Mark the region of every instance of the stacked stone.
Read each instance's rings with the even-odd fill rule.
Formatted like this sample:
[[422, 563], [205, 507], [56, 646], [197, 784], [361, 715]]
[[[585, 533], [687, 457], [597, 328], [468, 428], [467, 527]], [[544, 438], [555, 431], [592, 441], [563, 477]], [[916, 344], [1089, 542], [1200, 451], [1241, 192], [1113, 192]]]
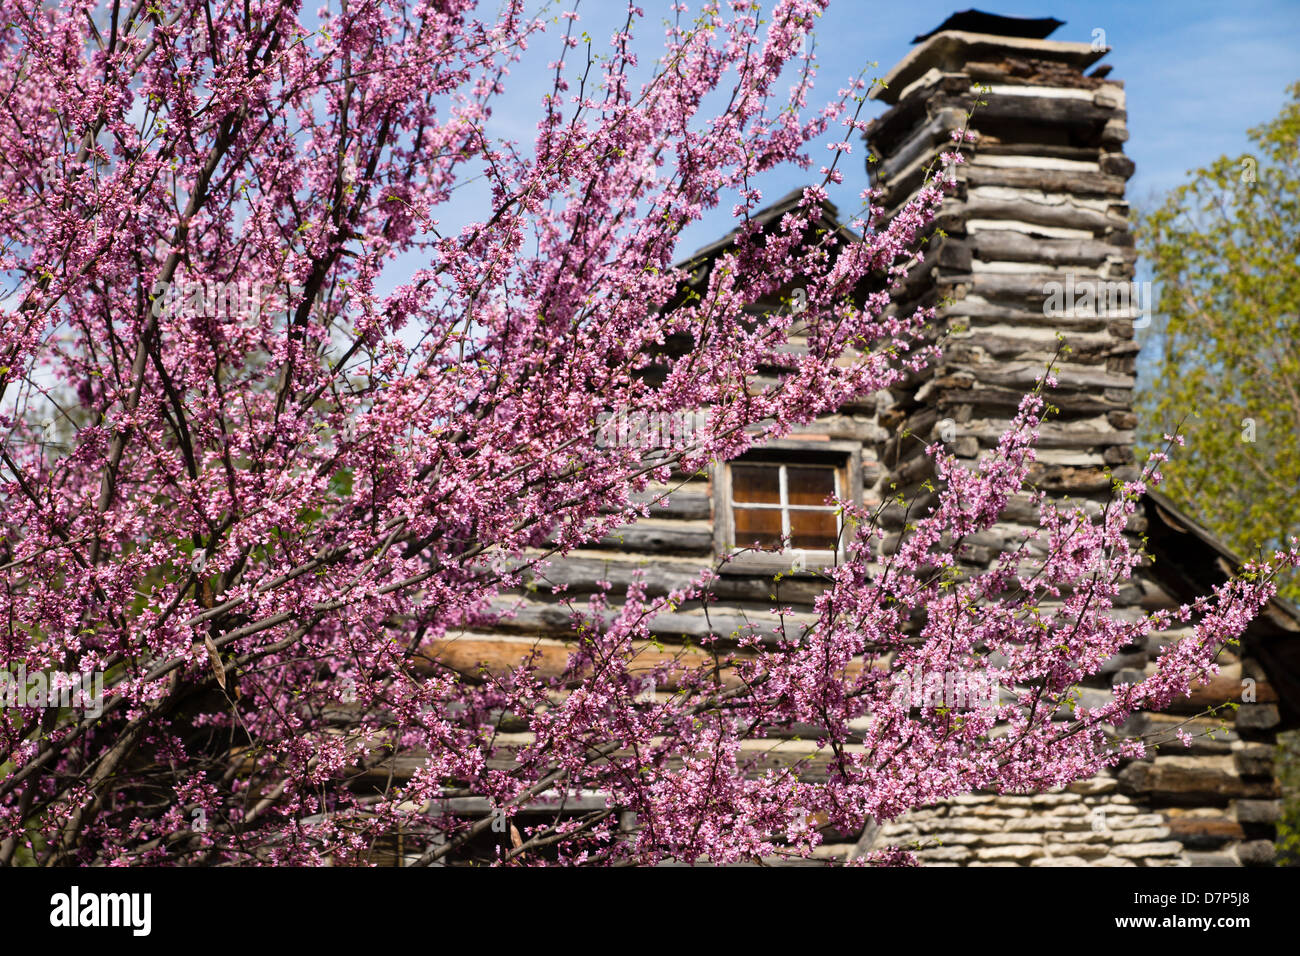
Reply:
[[1089, 795], [1058, 792], [1028, 796], [971, 795], [957, 798], [947, 805], [920, 811], [882, 829], [882, 839], [901, 846], [915, 845], [918, 859], [925, 865], [1008, 866], [1171, 866], [1182, 865], [1183, 844], [1173, 839], [1164, 816], [1141, 807], [1131, 797], [1115, 792], [1114, 780], [1102, 784], [1112, 792]]

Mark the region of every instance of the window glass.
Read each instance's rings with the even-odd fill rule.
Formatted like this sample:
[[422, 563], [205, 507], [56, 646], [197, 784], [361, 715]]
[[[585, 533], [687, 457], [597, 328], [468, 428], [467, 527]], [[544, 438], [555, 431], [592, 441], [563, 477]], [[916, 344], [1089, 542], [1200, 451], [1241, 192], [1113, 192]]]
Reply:
[[839, 546], [840, 520], [834, 505], [825, 503], [841, 493], [838, 469], [834, 465], [813, 463], [782, 464], [778, 462], [748, 461], [730, 464], [731, 500], [725, 504], [730, 507], [732, 523], [732, 546], [739, 549], [751, 548], [778, 549], [783, 546], [782, 537], [789, 537], [789, 547], [813, 551], [835, 551]]
[[837, 517], [833, 511], [813, 510], [791, 510], [790, 515], [792, 547], [797, 548], [820, 550], [834, 550], [837, 546]]
[[826, 498], [835, 494], [835, 471], [829, 467], [810, 467], [786, 466], [789, 505], [824, 506]]
[[737, 502], [780, 504], [780, 465], [739, 465], [732, 466], [732, 490], [733, 500]]
[[734, 510], [735, 533], [735, 546], [740, 547], [750, 547], [757, 543], [760, 548], [779, 548], [781, 544], [782, 528], [782, 515], [780, 509], [753, 509], [738, 507]]

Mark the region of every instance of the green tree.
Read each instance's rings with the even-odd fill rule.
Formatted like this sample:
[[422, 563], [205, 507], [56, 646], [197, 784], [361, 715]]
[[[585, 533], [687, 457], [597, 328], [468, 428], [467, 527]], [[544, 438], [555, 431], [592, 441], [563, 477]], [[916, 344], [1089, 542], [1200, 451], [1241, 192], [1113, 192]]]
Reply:
[[1290, 731], [1279, 736], [1277, 760], [1279, 778], [1285, 797], [1282, 816], [1278, 826], [1277, 851], [1277, 864], [1283, 866], [1300, 866], [1300, 731]]
[[[1197, 171], [1139, 223], [1138, 244], [1158, 286], [1157, 312], [1145, 334], [1138, 400], [1141, 442], [1148, 447], [1159, 445], [1163, 434], [1180, 428], [1187, 442], [1165, 469], [1164, 489], [1242, 556], [1300, 531], [1300, 283], [1300, 81], [1288, 88], [1289, 99], [1276, 119], [1248, 131], [1255, 150], [1237, 157], [1225, 156]], [[1285, 799], [1278, 831], [1278, 864], [1300, 866], [1300, 737], [1291, 732], [1280, 737], [1277, 765]], [[1300, 580], [1294, 575], [1279, 581], [1283, 595], [1300, 599]]]
[[[1151, 266], [1158, 291], [1156, 315], [1145, 337], [1139, 406], [1143, 445], [1159, 445], [1162, 434], [1180, 427], [1188, 442], [1166, 469], [1164, 489], [1239, 553], [1247, 556], [1300, 531], [1300, 281], [1300, 81], [1288, 88], [1289, 99], [1276, 119], [1248, 131], [1254, 152], [1236, 157], [1223, 156], [1171, 192], [1155, 210], [1140, 220], [1139, 249]], [[1300, 598], [1300, 582], [1293, 576], [1282, 585], [1284, 594]]]

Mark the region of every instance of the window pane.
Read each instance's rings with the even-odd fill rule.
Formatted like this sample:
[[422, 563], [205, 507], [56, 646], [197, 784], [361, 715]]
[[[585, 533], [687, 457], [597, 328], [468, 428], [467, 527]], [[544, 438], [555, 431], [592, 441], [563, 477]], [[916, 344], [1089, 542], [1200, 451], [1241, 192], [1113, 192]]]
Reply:
[[765, 503], [780, 504], [779, 485], [779, 465], [732, 465], [732, 490], [733, 500], [739, 502]]
[[757, 541], [760, 547], [769, 548], [779, 548], [781, 544], [782, 523], [780, 509], [749, 509], [738, 507], [734, 509], [735, 528], [734, 543], [736, 547], [750, 547]]
[[823, 505], [826, 498], [835, 494], [834, 469], [827, 467], [802, 467], [790, 466], [787, 470], [789, 505]]
[[792, 536], [792, 547], [819, 550], [834, 550], [837, 546], [837, 520], [834, 511], [807, 511], [793, 510], [789, 512]]

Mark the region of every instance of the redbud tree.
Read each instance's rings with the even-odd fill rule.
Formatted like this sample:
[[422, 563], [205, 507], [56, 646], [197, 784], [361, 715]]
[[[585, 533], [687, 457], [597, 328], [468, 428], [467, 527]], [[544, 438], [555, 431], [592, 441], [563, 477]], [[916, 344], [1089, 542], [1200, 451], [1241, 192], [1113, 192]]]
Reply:
[[[715, 636], [638, 668], [655, 614], [708, 600], [714, 569], [666, 596], [637, 585], [574, 606], [572, 652], [558, 677], [527, 657], [515, 668], [464, 672], [436, 651], [464, 628], [491, 627], [502, 599], [548, 562], [654, 511], [645, 495], [920, 370], [935, 354], [921, 334], [929, 314], [894, 315], [889, 288], [915, 262], [960, 151], [950, 152], [908, 206], [886, 221], [868, 190], [850, 231], [813, 228], [861, 122], [862, 78], [814, 110], [808, 36], [826, 0], [673, 5], [657, 61], [641, 64], [632, 39], [658, 27], [634, 6], [608, 44], [586, 37], [575, 14], [534, 14], [519, 0], [485, 11], [469, 0], [347, 0], [313, 13], [293, 0], [3, 3], [0, 30], [4, 311], [0, 315], [0, 599], [6, 704], [0, 711], [0, 860], [7, 864], [368, 864], [387, 846], [409, 863], [613, 864], [809, 855], [821, 838], [810, 816], [849, 833], [931, 801], [978, 789], [1026, 791], [1070, 783], [1143, 749], [1106, 733], [1136, 708], [1159, 707], [1189, 689], [1270, 595], [1280, 554], [1194, 604], [1133, 622], [1107, 612], [1141, 555], [1126, 527], [1144, 484], [1131, 481], [1093, 512], [1042, 500], [1036, 547], [1004, 555], [981, 573], [957, 570], [963, 539], [991, 526], [1026, 480], [1051, 378], [1027, 398], [998, 447], [972, 470], [932, 446], [937, 496], [887, 548], [877, 514], [845, 503], [846, 557], [825, 571], [814, 624]], [[1079, 684], [1119, 648], [1178, 620], [1195, 626], [1144, 681], [1117, 688], [1110, 703], [1056, 720]], [[555, 50], [531, 144], [502, 141], [488, 127], [515, 62], [536, 43]], [[896, 694], [899, 674], [957, 667], [1009, 689], [962, 711]], [[737, 234], [696, 293], [674, 262], [679, 233], [729, 203]], [[608, 415], [693, 413], [706, 409], [707, 425], [660, 447], [606, 440]], [[758, 175], [797, 163], [814, 183], [779, 221], [760, 226]], [[817, 727], [807, 758], [766, 767], [742, 744], [792, 726]], [[38, 674], [50, 693], [84, 674], [102, 675], [102, 693], [33, 706], [19, 685]], [[441, 224], [470, 183], [485, 197], [463, 228]], [[798, 286], [800, 308], [746, 309]], [[512, 818], [516, 809], [549, 801], [554, 815]], [[907, 853], [885, 848], [862, 862], [907, 862]], [[647, 674], [665, 693], [641, 694]]]

